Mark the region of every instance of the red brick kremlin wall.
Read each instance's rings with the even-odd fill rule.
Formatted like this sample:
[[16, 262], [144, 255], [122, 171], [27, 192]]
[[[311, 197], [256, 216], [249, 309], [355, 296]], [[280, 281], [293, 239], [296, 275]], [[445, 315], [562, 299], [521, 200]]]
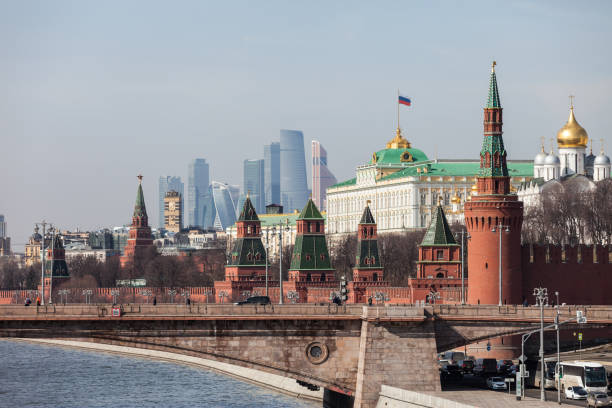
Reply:
[[[612, 304], [612, 247], [598, 245], [593, 251], [593, 246], [582, 245], [574, 246], [554, 246], [522, 245], [521, 250], [522, 286], [522, 298], [533, 304], [533, 287], [548, 287], [550, 303], [554, 300], [554, 291], [560, 291], [560, 303], [573, 304]], [[125, 303], [146, 303], [148, 297], [141, 295], [144, 290], [151, 290], [150, 303], [155, 295], [159, 303], [170, 302], [169, 288], [93, 288], [92, 303], [112, 302], [111, 290], [120, 290], [118, 302]], [[383, 286], [377, 282], [373, 282], [365, 288], [362, 303], [366, 303], [369, 297], [375, 297], [377, 292], [382, 292], [390, 299], [384, 303], [401, 304], [408, 304], [422, 301], [430, 291], [428, 287], [415, 285], [412, 290], [408, 287], [393, 287]], [[201, 303], [219, 303], [222, 299], [226, 304], [232, 300], [226, 298], [220, 299], [214, 287], [192, 287], [188, 288], [176, 288], [175, 304], [185, 300], [179, 295], [184, 292], [189, 292], [191, 301]], [[442, 297], [437, 303], [460, 303], [460, 279], [454, 279], [430, 279]], [[330, 291], [339, 291], [334, 287], [312, 287], [306, 287], [306, 296], [302, 291], [298, 303], [328, 303]], [[0, 304], [23, 303], [28, 295], [34, 301], [37, 296], [26, 290], [0, 290]], [[84, 302], [86, 297], [82, 295], [83, 288], [69, 288], [68, 302]], [[270, 281], [269, 295], [273, 303], [278, 303], [278, 282]], [[251, 293], [265, 295], [265, 285], [261, 281], [252, 286]], [[291, 302], [287, 297], [289, 289], [285, 282], [284, 291], [286, 304]], [[59, 303], [61, 298], [54, 289], [54, 302]], [[497, 264], [489, 265], [496, 271]], [[353, 302], [349, 292], [349, 303]], [[205, 292], [209, 292], [208, 299]], [[358, 282], [362, 285], [367, 282]]]

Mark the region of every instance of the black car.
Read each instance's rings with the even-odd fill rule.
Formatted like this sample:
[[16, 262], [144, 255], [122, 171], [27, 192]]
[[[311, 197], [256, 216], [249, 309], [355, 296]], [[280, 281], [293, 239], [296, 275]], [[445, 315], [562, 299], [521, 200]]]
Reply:
[[250, 304], [263, 305], [267, 305], [271, 303], [269, 297], [267, 296], [253, 296], [248, 298], [245, 300], [234, 303], [237, 305]]
[[460, 369], [464, 374], [469, 373], [473, 373], [474, 367], [474, 361], [472, 360], [463, 360], [458, 362], [458, 365]]

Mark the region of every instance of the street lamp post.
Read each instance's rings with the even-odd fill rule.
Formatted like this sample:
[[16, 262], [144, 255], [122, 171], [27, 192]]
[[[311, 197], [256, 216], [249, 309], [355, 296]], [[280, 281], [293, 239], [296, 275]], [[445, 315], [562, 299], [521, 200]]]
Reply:
[[557, 359], [556, 370], [559, 374], [557, 374], [557, 390], [558, 404], [561, 404], [560, 381], [560, 356], [559, 330], [560, 332], [559, 325], [559, 317], [560, 312], [559, 305], [559, 292], [555, 290], [556, 302], [556, 311], [555, 320], [557, 351]]
[[[283, 240], [283, 231], [289, 231], [290, 229], [289, 225], [284, 226], [280, 223], [278, 226], [278, 232], [276, 227], [272, 227], [272, 231], [273, 235], [276, 231], [278, 233], [279, 245], [279, 304], [282, 305], [283, 303], [283, 289], [282, 266], [282, 258], [283, 246], [282, 248]], [[288, 219], [287, 222], [288, 224]]]
[[218, 295], [218, 296], [221, 300], [221, 303], [224, 303], [224, 298], [228, 296], [227, 292], [225, 291], [220, 291]]
[[540, 396], [540, 400], [545, 401], [545, 376], [546, 368], [544, 360], [544, 327], [543, 316], [544, 304], [548, 305], [548, 295], [547, 288], [534, 288], [533, 294], [536, 298], [536, 305], [540, 306], [540, 321], [541, 325], [540, 330], [540, 361], [541, 369]]
[[268, 265], [269, 243], [269, 231], [270, 230], [266, 229], [265, 234], [261, 231], [261, 237], [263, 238], [264, 234], [266, 239], [265, 244], [265, 249], [266, 253], [265, 260], [265, 296], [269, 296], [268, 272]]
[[44, 290], [45, 260], [45, 245], [46, 225], [51, 225], [44, 220], [40, 223], [36, 223], [36, 228], [40, 225], [42, 226], [41, 251], [41, 305], [45, 305], [44, 294]]
[[49, 291], [49, 303], [52, 304], [52, 289], [54, 269], [55, 257], [54, 250], [55, 244], [55, 229], [52, 225], [50, 228], [50, 232], [52, 233], [51, 246], [52, 253], [51, 270], [50, 274]]
[[465, 247], [464, 240], [466, 239], [468, 240], [472, 238], [466, 230], [462, 230], [458, 233], [461, 235], [461, 304], [464, 305], [466, 304], [465, 293], [465, 271], [464, 273], [465, 267]]
[[491, 231], [494, 233], [499, 231], [499, 251], [498, 255], [499, 271], [499, 306], [502, 306], [502, 248], [502, 228], [506, 232], [510, 232], [510, 228], [508, 225], [504, 225], [500, 222], [496, 227], [493, 227]]

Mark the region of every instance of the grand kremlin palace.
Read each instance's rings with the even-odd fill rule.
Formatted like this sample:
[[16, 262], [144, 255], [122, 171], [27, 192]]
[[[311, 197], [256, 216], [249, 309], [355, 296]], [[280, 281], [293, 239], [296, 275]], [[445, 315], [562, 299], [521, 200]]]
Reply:
[[[476, 176], [480, 167], [480, 161], [464, 160], [430, 160], [423, 151], [413, 148], [397, 128], [395, 137], [388, 142], [385, 149], [373, 153], [369, 162], [356, 168], [356, 177], [328, 188], [327, 193], [327, 226], [329, 234], [334, 235], [356, 232], [359, 220], [367, 200], [371, 201], [370, 207], [377, 222], [379, 233], [394, 232], [427, 227], [440, 199], [450, 222], [463, 222], [463, 212], [464, 204], [475, 192]], [[521, 184], [532, 179], [534, 174], [534, 167], [532, 159], [522, 161], [508, 161], [507, 165], [511, 181], [511, 190], [516, 191]]]

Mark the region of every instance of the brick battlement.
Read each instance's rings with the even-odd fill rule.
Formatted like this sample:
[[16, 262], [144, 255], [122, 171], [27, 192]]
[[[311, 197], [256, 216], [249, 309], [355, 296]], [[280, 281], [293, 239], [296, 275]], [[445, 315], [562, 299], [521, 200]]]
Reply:
[[582, 244], [573, 246], [567, 245], [540, 245], [528, 244], [521, 247], [523, 265], [532, 264], [575, 264], [612, 264], [612, 246], [592, 245], [584, 245]]

